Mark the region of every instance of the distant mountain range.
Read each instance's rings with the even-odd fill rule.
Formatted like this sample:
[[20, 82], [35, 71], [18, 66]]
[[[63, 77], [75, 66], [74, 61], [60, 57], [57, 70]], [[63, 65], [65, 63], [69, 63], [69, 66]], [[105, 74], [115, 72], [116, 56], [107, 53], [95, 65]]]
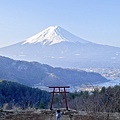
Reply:
[[52, 26], [34, 36], [31, 37], [19, 43], [2, 48], [0, 48], [0, 55], [5, 56], [18, 60], [37, 61], [41, 63], [47, 64], [56, 67], [67, 67], [71, 68], [90, 67], [116, 67], [116, 68], [120, 66], [120, 49], [119, 47], [115, 47], [104, 45], [96, 44], [80, 38], [74, 35], [69, 32], [58, 26]]
[[50, 66], [45, 64], [41, 64], [37, 62], [18, 61], [8, 58], [0, 56], [0, 79], [5, 80], [13, 81], [29, 86], [35, 86], [33, 85], [38, 84], [41, 86], [45, 86], [62, 85], [70, 85], [74, 86], [83, 85], [83, 84], [85, 85], [92, 84], [90, 85], [97, 83], [103, 83], [108, 81], [108, 80], [100, 75], [101, 74], [90, 72], [86, 72], [81, 70], [73, 69], [69, 69], [57, 68], [59, 67], [54, 68]]

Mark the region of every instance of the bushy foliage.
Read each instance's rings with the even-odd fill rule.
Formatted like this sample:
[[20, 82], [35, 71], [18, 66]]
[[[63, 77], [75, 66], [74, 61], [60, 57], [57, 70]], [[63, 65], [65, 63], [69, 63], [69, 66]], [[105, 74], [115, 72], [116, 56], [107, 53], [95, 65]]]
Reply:
[[89, 93], [85, 91], [86, 92], [77, 92], [68, 94], [69, 105], [70, 107], [71, 108], [79, 110], [89, 111], [98, 112], [120, 112], [120, 86], [115, 86], [113, 87], [109, 87], [107, 88], [103, 87], [100, 91], [97, 89], [96, 88], [93, 92]]
[[[67, 94], [68, 104], [69, 102], [69, 108], [75, 109], [77, 110], [86, 111], [91, 112], [89, 111], [96, 112], [120, 112], [120, 86], [113, 86], [115, 87], [111, 87], [105, 88], [104, 86], [101, 90], [97, 89], [93, 89], [95, 90], [91, 92], [85, 91], [70, 93]], [[60, 94], [58, 94], [55, 96], [54, 105], [56, 107], [65, 107], [64, 102], [64, 96]]]
[[6, 81], [2, 81], [1, 83], [0, 81], [0, 105], [2, 108], [5, 103], [9, 104], [8, 105], [8, 107], [10, 110], [13, 106], [20, 107], [23, 109], [27, 108], [28, 107], [47, 108], [45, 107], [47, 107], [50, 100], [50, 95], [51, 97], [50, 93], [49, 93], [45, 91], [40, 90], [40, 89], [28, 87], [17, 83], [15, 82]]

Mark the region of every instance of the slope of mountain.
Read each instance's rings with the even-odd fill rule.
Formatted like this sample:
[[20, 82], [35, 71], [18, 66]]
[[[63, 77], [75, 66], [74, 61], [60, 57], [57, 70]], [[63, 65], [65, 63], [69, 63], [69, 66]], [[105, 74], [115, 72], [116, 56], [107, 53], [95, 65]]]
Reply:
[[[51, 96], [50, 93], [49, 93], [45, 91], [41, 91], [43, 90], [33, 88], [23, 85], [20, 84], [16, 82], [6, 81], [1, 81], [0, 84], [0, 105], [1, 109], [6, 103], [6, 109], [13, 109], [13, 104], [15, 108], [16, 107], [20, 107], [18, 108], [22, 107], [20, 108], [25, 109], [28, 107], [37, 107], [41, 108], [45, 107], [44, 108], [48, 106]], [[1, 120], [1, 116], [0, 115], [0, 120]], [[43, 105], [44, 102], [44, 107]]]
[[76, 42], [87, 43], [89, 42], [84, 40], [80, 38], [79, 38], [76, 36], [70, 33], [62, 28], [58, 26], [52, 26], [35, 35], [29, 38], [22, 43], [25, 44], [32, 44], [41, 43], [43, 45], [51, 45], [56, 44], [62, 42], [66, 42], [64, 41], [69, 42], [74, 42], [72, 43]]
[[36, 84], [38, 84], [42, 86], [60, 85], [71, 85], [73, 86], [85, 84], [89, 84], [100, 83], [107, 82], [108, 80], [100, 75], [101, 74], [96, 73], [92, 73], [79, 70], [72, 69], [54, 68], [48, 65], [42, 64], [35, 62], [17, 61], [5, 57], [1, 57], [0, 55], [0, 79], [6, 79], [12, 81], [13, 81], [24, 84], [24, 85], [33, 86]]
[[116, 47], [109, 46], [97, 44], [84, 40], [74, 35], [60, 27], [56, 26], [52, 26], [39, 33], [38, 34], [27, 39], [26, 40], [16, 44], [2, 48], [0, 48], [0, 55], [5, 56], [18, 60], [37, 61], [41, 63], [48, 64], [56, 67], [119, 67], [120, 65], [120, 48]]

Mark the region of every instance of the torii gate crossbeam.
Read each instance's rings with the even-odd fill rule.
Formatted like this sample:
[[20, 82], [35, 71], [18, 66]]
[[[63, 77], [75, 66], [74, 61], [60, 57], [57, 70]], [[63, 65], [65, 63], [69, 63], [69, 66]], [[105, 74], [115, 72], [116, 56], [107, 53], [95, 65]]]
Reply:
[[[67, 111], [68, 109], [68, 105], [66, 95], [66, 93], [70, 93], [66, 91], [66, 88], [70, 88], [70, 86], [49, 86], [49, 88], [53, 88], [53, 91], [51, 92], [52, 94], [52, 98], [50, 104], [50, 110], [52, 110], [52, 107], [54, 96], [55, 93], [63, 93], [64, 95], [65, 102], [66, 108]], [[62, 88], [63, 91], [61, 91]], [[57, 92], [56, 90], [57, 88]]]

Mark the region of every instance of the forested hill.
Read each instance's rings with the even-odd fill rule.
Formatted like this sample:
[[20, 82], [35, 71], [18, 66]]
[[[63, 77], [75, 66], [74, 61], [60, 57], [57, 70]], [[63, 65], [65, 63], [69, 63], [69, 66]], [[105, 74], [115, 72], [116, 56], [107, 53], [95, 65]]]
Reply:
[[2, 81], [1, 79], [0, 86], [0, 105], [1, 109], [6, 103], [7, 105], [7, 109], [11, 109], [13, 107], [19, 107], [23, 109], [30, 107], [47, 108], [48, 104], [50, 100], [50, 95], [51, 97], [50, 93], [49, 93], [45, 91], [40, 90], [40, 89], [28, 87], [15, 82], [6, 81]]
[[72, 69], [56, 68], [50, 66], [45, 64], [43, 64], [36, 62], [18, 61], [5, 57], [0, 56], [0, 79], [5, 79], [10, 81], [14, 81], [28, 86], [34, 86], [34, 84], [39, 84], [45, 86], [60, 85], [78, 85], [87, 84], [102, 83], [108, 81], [107, 79], [100, 75], [101, 74], [91, 72], [87, 72], [80, 70], [76, 69]]

